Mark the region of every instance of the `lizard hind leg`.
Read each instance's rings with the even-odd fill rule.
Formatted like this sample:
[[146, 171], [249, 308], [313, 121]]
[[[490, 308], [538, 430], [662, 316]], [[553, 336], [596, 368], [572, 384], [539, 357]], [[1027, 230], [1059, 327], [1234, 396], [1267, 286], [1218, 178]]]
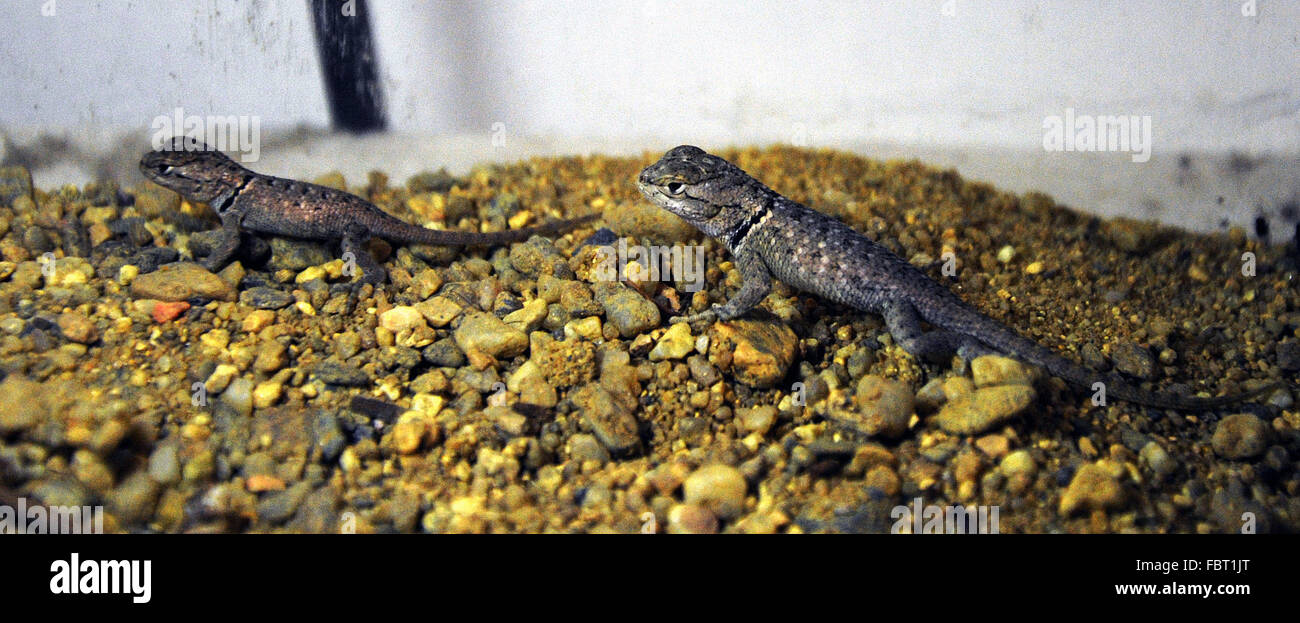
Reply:
[[358, 285], [368, 283], [377, 286], [383, 283], [387, 277], [386, 271], [365, 248], [365, 244], [371, 237], [368, 229], [358, 225], [351, 225], [345, 230], [341, 243], [341, 249], [344, 255], [345, 262], [352, 261], [363, 272], [356, 282]]
[[967, 362], [977, 357], [988, 354], [998, 354], [998, 351], [987, 346], [973, 337], [949, 330], [935, 329], [927, 332], [922, 329], [920, 317], [910, 303], [898, 301], [890, 303], [885, 306], [882, 314], [889, 332], [896, 342], [906, 351], [919, 359], [932, 362], [942, 362], [944, 358], [956, 354]]

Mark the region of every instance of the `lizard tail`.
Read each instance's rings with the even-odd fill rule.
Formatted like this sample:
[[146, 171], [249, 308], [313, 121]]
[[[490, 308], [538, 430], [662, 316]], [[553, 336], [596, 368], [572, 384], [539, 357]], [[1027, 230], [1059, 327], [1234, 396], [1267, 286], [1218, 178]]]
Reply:
[[483, 233], [448, 230], [437, 230], [413, 227], [409, 237], [411, 242], [423, 244], [448, 246], [498, 245], [527, 240], [534, 235], [551, 234], [568, 230], [582, 224], [599, 218], [600, 214], [589, 214], [580, 217], [558, 220], [531, 227], [504, 231]]
[[[1137, 387], [1116, 374], [1091, 370], [1034, 341], [1020, 335], [1010, 328], [961, 302], [954, 296], [949, 302], [963, 308], [960, 314], [955, 314], [953, 310], [925, 319], [938, 326], [975, 337], [982, 343], [1011, 357], [1043, 368], [1053, 375], [1077, 387], [1090, 391], [1098, 391], [1096, 384], [1101, 382], [1105, 397], [1119, 399], [1151, 407], [1190, 411], [1205, 411], [1240, 403], [1284, 386], [1280, 381], [1240, 393], [1206, 398], [1180, 395], [1166, 392], [1150, 392]], [[952, 317], [963, 318], [961, 322], [935, 322]]]

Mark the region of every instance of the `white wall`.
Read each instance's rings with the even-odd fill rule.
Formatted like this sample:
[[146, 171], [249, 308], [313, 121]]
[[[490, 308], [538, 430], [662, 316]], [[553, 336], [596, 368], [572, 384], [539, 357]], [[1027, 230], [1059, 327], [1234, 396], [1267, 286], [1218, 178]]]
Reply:
[[[256, 115], [270, 137], [263, 156], [271, 172], [385, 168], [398, 175], [425, 168], [554, 151], [663, 149], [685, 141], [708, 146], [783, 141], [852, 148], [873, 154], [920, 155], [1018, 190], [1037, 185], [1084, 209], [1171, 218], [1160, 205], [1179, 204], [1184, 224], [1205, 229], [1225, 217], [1239, 223], [1300, 195], [1297, 155], [1300, 148], [1300, 2], [1260, 0], [1150, 1], [921, 0], [908, 2], [637, 1], [371, 1], [391, 125], [399, 134], [364, 161], [344, 155], [359, 144], [347, 138], [294, 147], [274, 137], [298, 126], [323, 127], [327, 120], [305, 0], [190, 3], [149, 0], [123, 1], [53, 0], [54, 16], [41, 15], [51, 0], [17, 0], [0, 4], [0, 121], [10, 149], [31, 156], [40, 134], [70, 135], [78, 161], [46, 164], [48, 178], [83, 175], [84, 161], [125, 161], [102, 146], [123, 131], [142, 142], [153, 119], [182, 106], [188, 114]], [[1062, 114], [1067, 107], [1087, 115], [1150, 115], [1154, 158], [1142, 166], [1124, 154], [1044, 154], [1043, 117]], [[1202, 188], [1173, 192], [1177, 158], [1192, 152]], [[1237, 152], [1259, 159], [1248, 180], [1226, 171], [1227, 157]], [[507, 148], [493, 150], [489, 135], [497, 122], [504, 124]], [[1228, 209], [1202, 196], [1233, 194]]]

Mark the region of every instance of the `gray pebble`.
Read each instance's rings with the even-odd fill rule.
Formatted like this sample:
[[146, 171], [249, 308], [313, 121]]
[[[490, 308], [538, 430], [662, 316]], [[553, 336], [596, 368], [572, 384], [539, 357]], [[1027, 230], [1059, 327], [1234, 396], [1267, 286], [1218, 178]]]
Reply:
[[292, 294], [268, 287], [255, 287], [240, 292], [239, 299], [241, 304], [259, 309], [275, 310], [283, 308], [291, 304], [294, 300]]
[[1154, 379], [1156, 362], [1149, 349], [1132, 343], [1125, 342], [1115, 346], [1112, 351], [1112, 358], [1115, 368], [1121, 372], [1143, 380]]
[[333, 361], [323, 361], [316, 365], [311, 372], [318, 379], [327, 384], [359, 387], [369, 385], [370, 380], [364, 371], [345, 364]]

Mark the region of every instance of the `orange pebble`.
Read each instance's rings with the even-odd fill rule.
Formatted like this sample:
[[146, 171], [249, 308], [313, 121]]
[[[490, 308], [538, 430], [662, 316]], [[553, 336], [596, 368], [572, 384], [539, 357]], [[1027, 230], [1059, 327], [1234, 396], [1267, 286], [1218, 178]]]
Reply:
[[248, 476], [246, 484], [248, 490], [255, 493], [265, 491], [285, 489], [286, 485], [284, 481], [274, 476], [259, 474]]
[[176, 302], [160, 302], [154, 306], [151, 314], [154, 320], [159, 323], [164, 323], [174, 319], [190, 308], [190, 304], [184, 301]]

